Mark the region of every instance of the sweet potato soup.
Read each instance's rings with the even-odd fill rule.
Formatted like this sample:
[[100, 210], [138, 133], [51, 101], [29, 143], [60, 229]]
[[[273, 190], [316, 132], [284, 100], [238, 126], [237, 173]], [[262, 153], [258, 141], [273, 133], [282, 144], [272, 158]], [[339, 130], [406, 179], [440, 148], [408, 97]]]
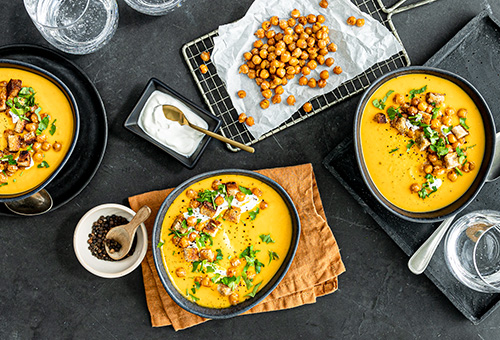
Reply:
[[292, 236], [292, 220], [286, 204], [277, 192], [266, 184], [254, 178], [240, 175], [222, 175], [205, 179], [191, 186], [177, 197], [169, 208], [162, 225], [161, 242], [156, 246], [161, 247], [163, 261], [171, 280], [178, 291], [188, 299], [208, 308], [223, 308], [235, 305], [253, 296], [268, 283], [280, 267], [288, 252]]
[[65, 94], [53, 83], [47, 79], [34, 73], [14, 68], [0, 68], [0, 196], [21, 194], [40, 185], [55, 171], [63, 160], [71, 145], [74, 134], [74, 121], [72, 107]]
[[363, 159], [372, 180], [381, 194], [392, 203], [402, 209], [413, 212], [427, 212], [437, 210], [452, 203], [464, 194], [474, 181], [482, 162], [485, 148], [485, 135], [482, 118], [477, 107], [469, 96], [455, 84], [442, 78], [425, 74], [410, 74], [394, 78], [385, 83], [373, 94], [363, 112], [360, 130]]

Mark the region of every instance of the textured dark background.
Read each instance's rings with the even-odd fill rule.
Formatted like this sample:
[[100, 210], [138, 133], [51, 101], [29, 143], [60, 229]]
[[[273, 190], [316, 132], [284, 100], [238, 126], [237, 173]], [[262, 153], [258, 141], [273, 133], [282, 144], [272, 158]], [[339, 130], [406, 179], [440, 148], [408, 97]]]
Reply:
[[[77, 198], [55, 212], [36, 218], [0, 218], [0, 339], [56, 339], [65, 338], [86, 339], [235, 338], [306, 338], [311, 339], [338, 338], [371, 339], [376, 338], [419, 339], [500, 339], [500, 312], [495, 313], [478, 326], [474, 326], [462, 316], [426, 277], [412, 275], [406, 267], [408, 259], [320, 163], [330, 150], [351, 133], [352, 119], [359, 95], [255, 145], [257, 152], [253, 155], [229, 152], [219, 141], [212, 141], [195, 169], [188, 170], [164, 153], [124, 129], [122, 125], [149, 78], [157, 77], [200, 105], [204, 105], [179, 51], [183, 44], [243, 16], [252, 1], [186, 0], [182, 7], [163, 17], [151, 17], [135, 12], [122, 1], [118, 0], [120, 13], [118, 30], [108, 45], [90, 56], [68, 57], [84, 69], [101, 93], [108, 112], [110, 133], [107, 151], [100, 169], [92, 182]], [[74, 227], [82, 215], [95, 205], [111, 202], [126, 204], [127, 197], [141, 192], [173, 186], [198, 173], [221, 168], [255, 169], [300, 164], [305, 162], [313, 163], [328, 220], [340, 246], [347, 272], [341, 275], [337, 293], [318, 299], [317, 303], [289, 310], [209, 322], [175, 334], [171, 327], [155, 329], [151, 327], [139, 269], [124, 278], [112, 280], [95, 277], [80, 266], [73, 252], [72, 240]], [[494, 14], [500, 17], [500, 4], [495, 0], [440, 0], [433, 4], [395, 15], [394, 23], [414, 65], [421, 65], [437, 51], [472, 18], [491, 3]], [[1, 29], [0, 44], [31, 43], [48, 46], [31, 22], [20, 1], [3, 1], [0, 15]]]

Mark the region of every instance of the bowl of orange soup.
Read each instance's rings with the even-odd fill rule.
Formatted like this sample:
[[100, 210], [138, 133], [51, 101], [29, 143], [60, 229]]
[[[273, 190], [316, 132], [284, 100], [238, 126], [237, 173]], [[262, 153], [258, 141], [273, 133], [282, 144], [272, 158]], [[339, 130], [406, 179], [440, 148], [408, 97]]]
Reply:
[[355, 151], [363, 179], [374, 196], [382, 205], [399, 217], [416, 222], [432, 222], [442, 220], [464, 209], [476, 196], [484, 184], [494, 156], [495, 140], [495, 126], [490, 110], [480, 93], [464, 78], [447, 71], [426, 67], [407, 67], [387, 74], [372, 84], [364, 94], [357, 108], [354, 127]]
[[79, 116], [76, 102], [68, 87], [52, 74], [36, 66], [17, 61], [0, 60], [0, 202], [17, 200], [30, 196], [42, 189], [53, 179], [68, 160], [73, 150], [77, 140], [79, 128]]
[[286, 273], [293, 259], [299, 241], [300, 229], [299, 217], [291, 199], [284, 189], [270, 178], [250, 171], [230, 169], [210, 172], [199, 175], [183, 183], [170, 193], [162, 205], [156, 218], [152, 239], [153, 252], [156, 268], [163, 285], [170, 296], [178, 305], [190, 312], [203, 317], [214, 319], [231, 317], [243, 313], [263, 300], [279, 283]]

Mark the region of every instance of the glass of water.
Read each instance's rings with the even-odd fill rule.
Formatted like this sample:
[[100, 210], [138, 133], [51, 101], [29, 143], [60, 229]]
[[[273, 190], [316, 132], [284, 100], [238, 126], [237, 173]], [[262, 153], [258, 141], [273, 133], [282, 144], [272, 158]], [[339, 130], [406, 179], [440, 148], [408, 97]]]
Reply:
[[163, 15], [173, 10], [178, 7], [180, 7], [183, 0], [124, 0], [128, 5], [137, 11], [149, 15], [158, 16]]
[[500, 212], [488, 210], [480, 210], [463, 216], [455, 222], [449, 231], [445, 240], [445, 259], [448, 266], [453, 275], [462, 283], [468, 287], [480, 292], [491, 293], [500, 292]]
[[53, 46], [65, 52], [72, 54], [85, 54], [92, 53], [106, 44], [111, 38], [116, 30], [118, 22], [118, 9], [116, 0], [24, 0], [25, 7], [34, 24], [45, 39]]

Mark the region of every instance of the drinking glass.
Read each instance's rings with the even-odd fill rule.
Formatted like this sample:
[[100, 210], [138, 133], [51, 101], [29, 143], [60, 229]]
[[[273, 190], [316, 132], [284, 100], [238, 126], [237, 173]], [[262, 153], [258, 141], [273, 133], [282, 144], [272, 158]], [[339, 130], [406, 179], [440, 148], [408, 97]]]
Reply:
[[65, 52], [72, 54], [87, 54], [95, 51], [105, 45], [111, 38], [116, 30], [118, 22], [118, 8], [116, 0], [24, 0], [24, 4], [27, 11], [34, 24], [45, 39], [53, 46]]
[[480, 292], [491, 293], [500, 292], [500, 213], [495, 211], [487, 210], [481, 210], [466, 215], [457, 220], [450, 229], [446, 237], [444, 249], [446, 262], [453, 275], [462, 283], [470, 288]]
[[178, 7], [180, 7], [183, 0], [124, 0], [128, 5], [137, 11], [149, 15], [158, 16], [163, 15], [173, 10]]

